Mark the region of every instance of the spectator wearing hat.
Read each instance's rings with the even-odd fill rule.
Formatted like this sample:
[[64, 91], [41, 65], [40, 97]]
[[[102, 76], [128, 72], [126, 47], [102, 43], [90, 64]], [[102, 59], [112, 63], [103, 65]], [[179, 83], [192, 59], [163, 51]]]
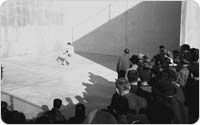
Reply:
[[125, 78], [125, 75], [128, 68], [130, 68], [131, 63], [130, 62], [129, 57], [130, 59], [129, 54], [129, 50], [127, 47], [124, 51], [124, 55], [120, 57], [117, 64], [117, 68], [118, 78]]

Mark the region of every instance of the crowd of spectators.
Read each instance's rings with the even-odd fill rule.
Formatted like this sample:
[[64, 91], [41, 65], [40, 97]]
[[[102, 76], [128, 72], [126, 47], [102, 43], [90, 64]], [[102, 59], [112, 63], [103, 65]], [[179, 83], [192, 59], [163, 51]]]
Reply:
[[194, 123], [198, 120], [199, 114], [199, 50], [195, 48], [190, 48], [190, 45], [185, 44], [180, 47], [180, 50], [173, 50], [171, 53], [163, 44], [159, 48], [159, 53], [152, 57], [142, 54], [135, 54], [130, 56], [128, 47], [124, 51], [124, 55], [118, 59], [117, 69], [118, 77], [115, 83], [116, 92], [112, 95], [111, 103], [103, 109], [94, 109], [86, 115], [86, 108], [84, 104], [79, 103], [75, 105], [75, 115], [69, 119], [65, 119], [64, 115], [59, 110], [62, 104], [62, 100], [56, 98], [53, 102], [53, 108], [50, 110], [47, 109], [35, 118], [31, 120], [27, 120], [22, 112], [10, 110], [6, 102], [2, 101], [1, 104], [1, 116], [3, 121], [7, 123], [36, 123], [40, 124], [45, 123], [52, 124], [78, 124], [82, 123], [101, 124], [169, 124], [181, 124]]

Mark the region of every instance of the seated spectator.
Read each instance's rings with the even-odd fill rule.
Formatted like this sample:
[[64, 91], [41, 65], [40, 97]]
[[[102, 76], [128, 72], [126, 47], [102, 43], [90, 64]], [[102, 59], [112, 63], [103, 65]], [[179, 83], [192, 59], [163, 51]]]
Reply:
[[62, 100], [58, 99], [54, 99], [53, 103], [53, 107], [51, 111], [49, 113], [48, 111], [49, 119], [53, 122], [51, 123], [57, 124], [61, 124], [66, 123], [65, 117], [63, 116], [59, 109], [60, 109], [60, 108], [62, 104]]
[[49, 107], [47, 105], [43, 105], [42, 108], [43, 111], [39, 113], [38, 114], [36, 117], [37, 118], [41, 117], [45, 112], [49, 111]]
[[11, 112], [8, 108], [8, 104], [6, 102], [2, 101], [1, 102], [1, 115], [2, 121], [6, 123], [10, 123], [11, 121], [10, 122], [11, 116]]
[[70, 124], [79, 124], [83, 123], [83, 122], [85, 119], [86, 118], [85, 113], [86, 108], [84, 104], [78, 103], [75, 107], [75, 116], [68, 119], [67, 123]]
[[16, 111], [12, 111], [11, 113], [10, 122], [12, 124], [25, 124], [26, 122], [26, 120], [25, 115], [21, 112]]

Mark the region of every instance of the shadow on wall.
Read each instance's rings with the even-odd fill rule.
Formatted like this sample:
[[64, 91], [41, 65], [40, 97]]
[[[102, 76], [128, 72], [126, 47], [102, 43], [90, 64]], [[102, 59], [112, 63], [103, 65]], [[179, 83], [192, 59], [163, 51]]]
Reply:
[[94, 53], [82, 52], [83, 51], [78, 51], [75, 53], [79, 54], [79, 55], [84, 57], [97, 63], [115, 72], [116, 72], [116, 68], [118, 59], [119, 58], [118, 56], [106, 55]]
[[[115, 86], [114, 82], [109, 81], [106, 79], [100, 76], [96, 75], [92, 73], [89, 73], [89, 77], [90, 77], [89, 81], [93, 83], [81, 83], [85, 86], [86, 86], [85, 92], [83, 92], [83, 97], [82, 97], [78, 95], [75, 98], [79, 101], [77, 102], [83, 103], [86, 107], [86, 114], [87, 114], [94, 109], [100, 109], [105, 108], [110, 104], [112, 95], [114, 94], [115, 90]], [[66, 101], [68, 102], [68, 105], [62, 107], [61, 110], [61, 111], [65, 116], [68, 120], [69, 117], [74, 115], [75, 107], [75, 105], [72, 100], [68, 97], [66, 97]]]
[[[172, 50], [178, 48], [179, 44], [180, 31], [181, 11], [181, 1], [145, 1], [140, 3], [128, 10], [127, 25], [127, 38], [128, 40], [127, 45], [130, 50], [136, 52], [149, 53], [150, 57], [151, 56], [157, 53], [157, 49], [160, 44], [164, 45], [168, 48]], [[89, 33], [84, 36], [73, 43], [76, 51], [80, 51], [92, 53], [97, 53], [107, 55], [111, 55], [120, 56], [126, 46], [126, 41], [125, 43], [126, 37], [126, 12], [125, 12]]]

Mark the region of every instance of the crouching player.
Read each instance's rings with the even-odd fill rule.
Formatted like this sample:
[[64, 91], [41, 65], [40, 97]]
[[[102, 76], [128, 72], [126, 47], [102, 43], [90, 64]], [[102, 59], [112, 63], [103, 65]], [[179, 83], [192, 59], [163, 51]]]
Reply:
[[57, 57], [56, 61], [61, 63], [61, 64], [66, 66], [69, 65], [68, 57], [69, 59], [67, 51], [65, 52], [64, 52], [60, 55]]

